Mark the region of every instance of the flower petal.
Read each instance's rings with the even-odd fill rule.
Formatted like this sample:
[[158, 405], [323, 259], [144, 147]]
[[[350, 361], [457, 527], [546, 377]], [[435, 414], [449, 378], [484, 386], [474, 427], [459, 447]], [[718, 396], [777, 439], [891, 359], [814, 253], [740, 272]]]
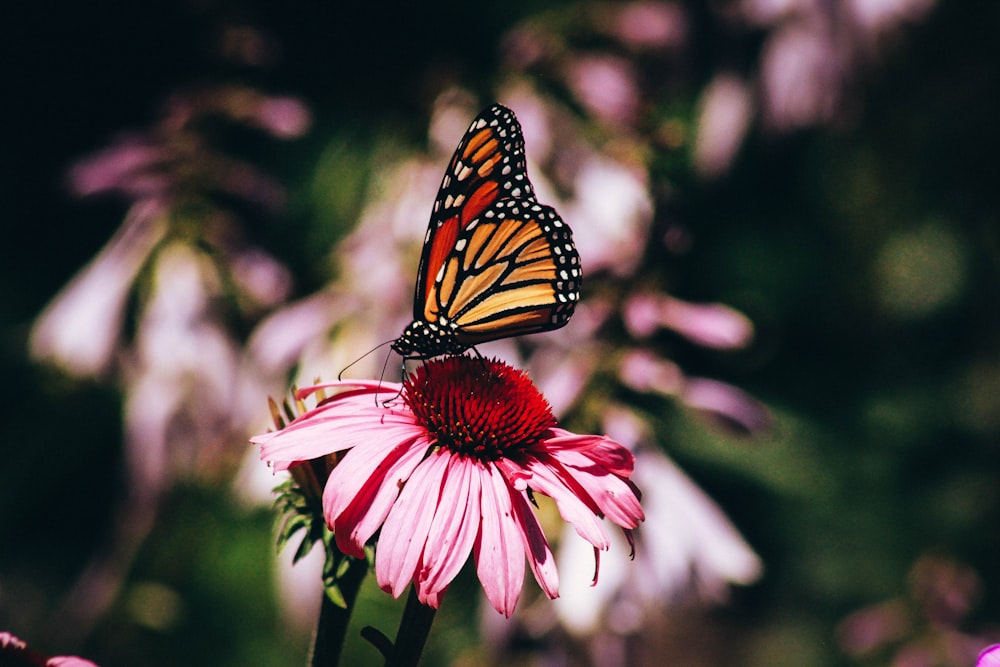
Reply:
[[495, 609], [509, 618], [512, 614], [519, 600], [524, 574], [524, 549], [514, 517], [511, 502], [511, 491], [505, 479], [494, 467], [490, 465], [488, 476], [483, 479], [482, 500], [482, 523], [474, 548], [477, 573], [487, 598]]
[[439, 500], [442, 484], [449, 460], [448, 454], [440, 450], [431, 454], [415, 468], [392, 507], [383, 525], [377, 547], [375, 569], [379, 587], [398, 598], [415, 574]]
[[524, 550], [529, 564], [537, 582], [549, 599], [556, 599], [559, 594], [559, 578], [554, 557], [537, 518], [523, 493], [511, 493], [512, 507], [514, 511], [515, 520], [520, 527]]
[[609, 472], [603, 466], [596, 464], [586, 456], [577, 458], [572, 451], [565, 450], [552, 453], [552, 458], [562, 463], [562, 468], [584, 489], [589, 497], [599, 509], [600, 513], [616, 524], [627, 529], [635, 529], [644, 518], [637, 491], [631, 483]]
[[534, 490], [550, 497], [555, 501], [560, 514], [565, 521], [572, 524], [579, 535], [599, 549], [606, 550], [610, 544], [608, 536], [603, 529], [599, 518], [596, 513], [597, 508], [584, 489], [550, 456], [543, 454], [529, 460], [526, 465], [532, 474], [531, 486]]
[[[331, 453], [371, 443], [375, 433], [382, 440], [390, 440], [404, 437], [415, 428], [411, 414], [404, 409], [385, 408], [374, 404], [378, 393], [366, 390], [354, 390], [337, 395], [294, 420], [283, 429], [252, 437], [251, 442], [261, 445], [261, 459], [274, 463], [277, 469], [285, 469], [297, 462], [321, 457]], [[345, 382], [327, 386], [355, 386]]]
[[331, 472], [324, 493], [324, 513], [332, 524], [360, 492], [362, 487], [371, 483], [371, 478], [376, 477], [380, 480], [385, 476], [398, 459], [411, 449], [417, 449], [421, 456], [426, 449], [419, 446], [423, 441], [419, 430], [414, 429], [405, 437], [397, 439], [382, 436], [378, 432], [369, 435], [369, 441], [366, 446], [356, 447], [347, 452]]
[[338, 547], [345, 553], [358, 558], [363, 557], [364, 545], [386, 518], [402, 487], [423, 458], [427, 449], [426, 443], [418, 437], [409, 442], [402, 442], [383, 455], [371, 448], [358, 448], [350, 451], [333, 470], [324, 492], [324, 511], [328, 524], [334, 527]]
[[621, 477], [630, 477], [634, 471], [635, 456], [627, 447], [606, 436], [586, 435], [578, 435], [560, 428], [553, 428], [549, 431], [554, 435], [545, 441], [545, 447], [546, 451], [561, 450], [568, 450], [576, 452], [605, 468], [610, 472]]
[[471, 459], [453, 453], [449, 462], [441, 496], [428, 537], [422, 558], [422, 564], [417, 577], [418, 596], [421, 601], [436, 607], [433, 602], [459, 572], [469, 555], [479, 530], [482, 466]]

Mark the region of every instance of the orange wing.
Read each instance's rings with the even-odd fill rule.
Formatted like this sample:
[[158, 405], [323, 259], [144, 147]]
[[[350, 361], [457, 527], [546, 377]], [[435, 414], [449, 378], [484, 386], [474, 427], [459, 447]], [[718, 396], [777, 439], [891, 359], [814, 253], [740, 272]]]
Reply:
[[414, 318], [434, 322], [437, 316], [437, 309], [431, 297], [434, 281], [459, 238], [471, 222], [500, 199], [534, 200], [534, 193], [527, 176], [522, 130], [512, 111], [496, 103], [474, 119], [459, 144], [444, 175], [433, 209], [424, 244], [415, 288], [414, 305]]
[[466, 347], [485, 341], [560, 328], [570, 319], [579, 297], [581, 270], [579, 257], [572, 240], [572, 233], [553, 208], [531, 201], [507, 199], [495, 204], [463, 229], [428, 290], [428, 307], [434, 314], [439, 325], [453, 327], [458, 341]]

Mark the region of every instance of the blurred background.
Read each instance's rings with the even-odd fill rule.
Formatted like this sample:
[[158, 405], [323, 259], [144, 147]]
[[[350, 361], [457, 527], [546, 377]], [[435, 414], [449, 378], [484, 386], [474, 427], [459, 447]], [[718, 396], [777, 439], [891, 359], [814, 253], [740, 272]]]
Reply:
[[[558, 544], [563, 598], [541, 601], [531, 581], [511, 622], [482, 609], [475, 573], [464, 572], [446, 595], [425, 656], [426, 664], [958, 667], [1000, 636], [1000, 236], [995, 87], [1000, 78], [1000, 5], [928, 0], [745, 0], [638, 2], [364, 3], [97, 0], [91, 3], [42, 2], [3, 9], [2, 260], [0, 264], [0, 447], [0, 625], [46, 654], [80, 654], [102, 665], [302, 665], [319, 603], [318, 564], [276, 556], [270, 489], [280, 482], [258, 462], [246, 439], [269, 425], [265, 398], [338, 371], [379, 343], [395, 337], [408, 320], [419, 247], [441, 175], [469, 120], [494, 100], [511, 106], [523, 124], [531, 175], [541, 201], [554, 205], [573, 228], [584, 266], [584, 303], [565, 330], [482, 347], [529, 370], [568, 429], [608, 433], [634, 448], [647, 517], [633, 563], [619, 544], [603, 559], [601, 585], [589, 589], [593, 558], [544, 515], [547, 535]], [[392, 635], [401, 607], [367, 582], [355, 619]], [[379, 664], [375, 650], [354, 638], [344, 664]], [[379, 377], [382, 350], [350, 370], [351, 377]]]

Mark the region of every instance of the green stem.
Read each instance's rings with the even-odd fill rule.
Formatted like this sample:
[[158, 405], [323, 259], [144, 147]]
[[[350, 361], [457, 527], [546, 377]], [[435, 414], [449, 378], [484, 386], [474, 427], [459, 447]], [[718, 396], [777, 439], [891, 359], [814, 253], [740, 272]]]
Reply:
[[412, 584], [392, 651], [385, 663], [386, 667], [415, 667], [418, 663], [432, 625], [435, 616], [436, 610], [419, 602]]
[[368, 570], [368, 562], [364, 559], [352, 559], [346, 572], [338, 581], [339, 587], [347, 606], [343, 608], [333, 603], [325, 592], [323, 593], [320, 614], [309, 663], [311, 667], [334, 667], [338, 664], [353, 607], [363, 580]]

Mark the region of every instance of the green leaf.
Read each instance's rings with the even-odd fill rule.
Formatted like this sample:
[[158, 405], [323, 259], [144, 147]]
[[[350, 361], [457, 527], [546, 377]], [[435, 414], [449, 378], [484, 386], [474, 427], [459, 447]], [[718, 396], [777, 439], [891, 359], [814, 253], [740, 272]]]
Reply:
[[[325, 554], [323, 573], [323, 582], [325, 593], [331, 602], [341, 608], [347, 608], [347, 603], [340, 587], [340, 581], [347, 574], [354, 559], [341, 552], [336, 545], [333, 532], [327, 527], [320, 502], [306, 496], [292, 479], [275, 488], [275, 508], [277, 512], [277, 546], [279, 550], [285, 548], [294, 537], [305, 531], [293, 557], [294, 564], [309, 554], [317, 543], [322, 543]], [[370, 546], [366, 546], [365, 551], [369, 567], [373, 563], [374, 551]]]

